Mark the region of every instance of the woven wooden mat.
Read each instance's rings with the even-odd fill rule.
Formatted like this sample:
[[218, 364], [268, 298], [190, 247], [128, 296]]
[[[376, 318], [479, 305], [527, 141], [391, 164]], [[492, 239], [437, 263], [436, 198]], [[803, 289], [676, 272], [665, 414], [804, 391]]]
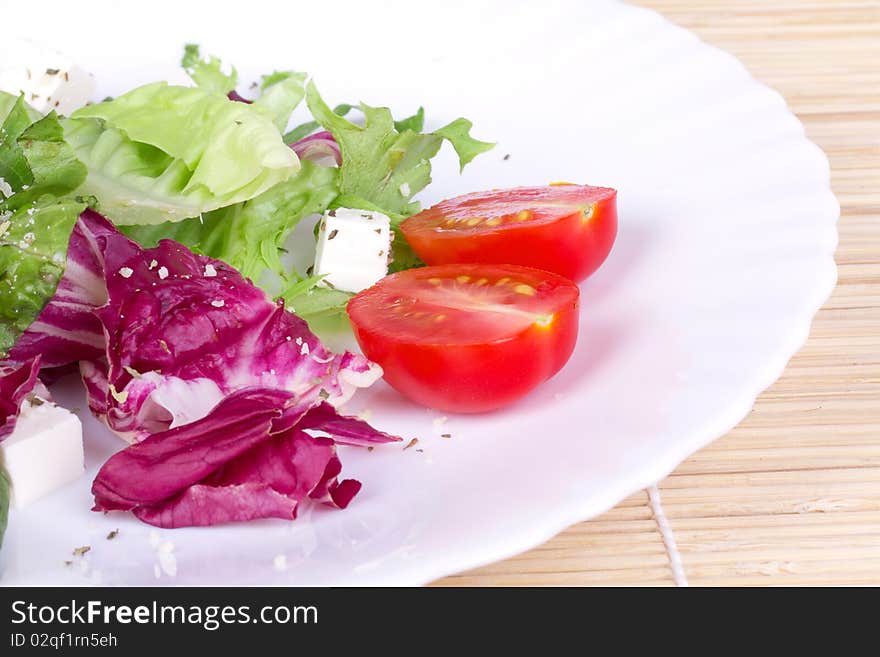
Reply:
[[[690, 458], [658, 487], [663, 506], [652, 509], [647, 490], [631, 497], [601, 517], [574, 526], [541, 547], [506, 561], [439, 581], [442, 585], [671, 585], [686, 579], [692, 585], [791, 585], [880, 584], [880, 1], [867, 0], [647, 0], [637, 3], [657, 10], [710, 43], [736, 54], [758, 79], [780, 91], [806, 126], [808, 136], [824, 149], [831, 161], [834, 190], [841, 203], [838, 287], [815, 319], [809, 341], [790, 363], [783, 377], [758, 399], [751, 414], [736, 429]], [[677, 548], [669, 551], [658, 528], [657, 508], [663, 509]], [[672, 564], [678, 555], [683, 567], [676, 578]]]

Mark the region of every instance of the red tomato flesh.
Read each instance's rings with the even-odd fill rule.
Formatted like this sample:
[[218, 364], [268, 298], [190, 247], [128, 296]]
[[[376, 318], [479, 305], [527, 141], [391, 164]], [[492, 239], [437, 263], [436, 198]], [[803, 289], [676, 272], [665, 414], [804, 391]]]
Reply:
[[555, 274], [515, 265], [487, 265], [461, 264], [417, 268], [393, 274], [355, 296], [347, 307], [357, 341], [366, 356], [383, 367], [386, 381], [404, 395], [425, 406], [451, 412], [473, 413], [493, 410], [514, 402], [559, 371], [569, 358], [577, 341], [579, 289], [571, 281]]
[[403, 221], [400, 228], [417, 255], [429, 265], [456, 263], [480, 263], [517, 264], [554, 272], [577, 282], [592, 274], [604, 261], [610, 252], [617, 233], [616, 190], [609, 188], [574, 185], [565, 183], [541, 187], [528, 187], [472, 193], [444, 201]]

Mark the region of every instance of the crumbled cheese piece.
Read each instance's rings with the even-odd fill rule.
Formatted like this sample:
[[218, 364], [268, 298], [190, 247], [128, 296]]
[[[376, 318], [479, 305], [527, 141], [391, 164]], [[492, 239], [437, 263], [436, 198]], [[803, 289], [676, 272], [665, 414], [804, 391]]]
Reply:
[[225, 301], [223, 300], [213, 300], [212, 302], [211, 300], [211, 305], [216, 308], [221, 308], [225, 306]]
[[71, 59], [60, 53], [25, 40], [17, 40], [5, 43], [0, 54], [0, 90], [16, 95], [24, 94], [25, 100], [35, 109], [44, 114], [54, 110], [63, 115], [68, 115], [74, 110], [86, 104], [94, 94], [95, 84], [91, 75], [74, 64]]
[[390, 219], [382, 213], [355, 209], [339, 208], [325, 213], [320, 223], [315, 261], [313, 269], [315, 275], [324, 277], [321, 284], [332, 288], [353, 292], [358, 292], [371, 286], [386, 275], [391, 244]]
[[410, 186], [405, 182], [400, 185], [399, 190], [402, 196], [406, 197], [407, 199], [410, 195]]
[[122, 277], [127, 279], [131, 277], [133, 275], [133, 271], [131, 268], [127, 267], [122, 267], [119, 271], [119, 273]]
[[163, 266], [158, 269], [158, 274], [159, 278], [163, 280], [167, 278], [169, 276], [169, 272], [167, 268], [168, 267]]
[[206, 277], [217, 277], [217, 269], [210, 263], [205, 266], [204, 275]]
[[303, 355], [308, 355], [310, 351], [309, 346], [306, 342], [301, 345], [300, 354]]
[[6, 470], [11, 486], [11, 500], [14, 507], [22, 507], [67, 484], [81, 476], [84, 470], [84, 457], [81, 425], [79, 419], [68, 411], [49, 402], [35, 404], [25, 402], [11, 434], [0, 443], [0, 462]]
[[157, 260], [153, 259], [149, 264], [149, 265], [148, 269], [152, 271], [158, 264]]
[[13, 196], [13, 191], [11, 185], [7, 182], [6, 182], [4, 178], [0, 177], [0, 194], [7, 198]]

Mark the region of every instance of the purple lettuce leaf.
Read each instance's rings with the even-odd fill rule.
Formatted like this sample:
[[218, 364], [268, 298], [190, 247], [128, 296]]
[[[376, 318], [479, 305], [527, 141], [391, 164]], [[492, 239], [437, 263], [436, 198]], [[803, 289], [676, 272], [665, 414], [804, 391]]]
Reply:
[[253, 100], [248, 99], [240, 95], [237, 91], [233, 89], [227, 93], [227, 98], [232, 101], [245, 103], [246, 104], [252, 104]]
[[[304, 322], [223, 262], [196, 254], [170, 239], [147, 251], [128, 239], [96, 212], [82, 214], [70, 240], [70, 263], [57, 293], [13, 352], [19, 358], [31, 358], [44, 349], [53, 368], [78, 362], [93, 413], [132, 444], [108, 460], [94, 481], [95, 511], [128, 510], [147, 523], [169, 528], [271, 517], [294, 518], [298, 504], [307, 498], [344, 508], [361, 487], [359, 481], [337, 479], [342, 467], [335, 444], [368, 445], [400, 440], [357, 419], [341, 417], [333, 406], [347, 400], [357, 388], [372, 385], [382, 371], [359, 354], [329, 352]], [[40, 365], [31, 365], [34, 378]]]
[[324, 397], [337, 405], [345, 401], [360, 387], [367, 387], [381, 376], [381, 369], [361, 356], [350, 352], [336, 354], [326, 349], [301, 318], [288, 311], [222, 261], [195, 254], [180, 244], [167, 240], [146, 251], [120, 233], [99, 214], [87, 210], [80, 219], [71, 236], [69, 266], [55, 296], [12, 351], [12, 358], [22, 361], [43, 353], [47, 358], [44, 364], [55, 367], [78, 362], [89, 394], [90, 407], [110, 428], [131, 441], [205, 417], [225, 396], [248, 386], [286, 390], [315, 405]]
[[298, 423], [298, 428], [305, 430], [315, 429], [330, 435], [336, 443], [365, 447], [392, 441], [395, 437], [375, 429], [365, 421], [353, 417], [339, 415], [335, 408], [329, 403], [323, 402], [309, 410]]
[[329, 131], [321, 131], [298, 140], [290, 145], [300, 159], [308, 159], [320, 164], [334, 164], [338, 166], [342, 164], [341, 151], [339, 145], [333, 136]]
[[[295, 519], [298, 506], [307, 497], [343, 509], [360, 489], [360, 483], [353, 480], [337, 481], [341, 466], [333, 439], [309, 436], [290, 417], [302, 417], [308, 410], [296, 396], [283, 391], [254, 388], [241, 390], [221, 401], [209, 415], [190, 424], [153, 435], [111, 457], [98, 474], [93, 485], [96, 511], [129, 510], [144, 522], [165, 528], [208, 525], [259, 518]], [[331, 429], [337, 415], [331, 406], [312, 417], [309, 426], [323, 430]], [[391, 438], [372, 429], [363, 429], [365, 440], [385, 442]]]
[[38, 378], [40, 367], [40, 360], [38, 356], [26, 362], [16, 365], [0, 366], [0, 441], [9, 436], [14, 430], [22, 406], [28, 398], [35, 396], [45, 400], [51, 400], [50, 395]]
[[134, 256], [140, 249], [135, 243], [120, 236], [119, 232], [100, 215], [87, 209], [76, 223], [69, 242], [65, 272], [51, 301], [44, 308], [10, 352], [8, 360], [21, 363], [39, 356], [43, 368], [61, 367], [83, 360], [101, 359], [105, 349], [103, 330], [93, 311], [107, 302], [107, 289], [104, 277], [104, 271], [118, 271], [124, 262]]

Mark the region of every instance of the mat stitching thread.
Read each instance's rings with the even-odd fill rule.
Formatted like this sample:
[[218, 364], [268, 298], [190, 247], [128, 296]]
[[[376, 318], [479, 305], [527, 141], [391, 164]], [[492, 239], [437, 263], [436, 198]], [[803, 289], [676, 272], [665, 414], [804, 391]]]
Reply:
[[646, 489], [648, 495], [650, 507], [664, 544], [676, 586], [687, 587], [688, 583], [683, 567], [681, 557], [672, 531], [662, 506], [659, 490], [655, 484]]

